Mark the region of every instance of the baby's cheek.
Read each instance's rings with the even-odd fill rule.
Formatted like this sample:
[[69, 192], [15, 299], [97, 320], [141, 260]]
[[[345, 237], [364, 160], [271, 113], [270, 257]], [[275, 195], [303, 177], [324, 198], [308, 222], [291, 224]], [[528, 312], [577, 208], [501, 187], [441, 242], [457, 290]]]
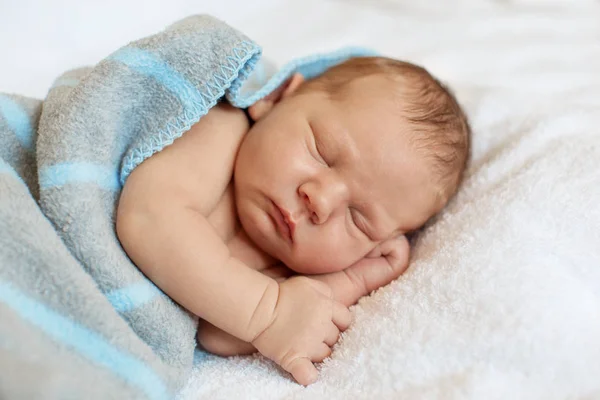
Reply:
[[307, 274], [320, 274], [340, 271], [348, 267], [353, 264], [361, 258], [363, 254], [356, 246], [349, 246], [339, 242], [332, 242], [328, 243], [321, 241], [322, 242], [307, 246], [297, 253], [289, 267], [298, 273]]

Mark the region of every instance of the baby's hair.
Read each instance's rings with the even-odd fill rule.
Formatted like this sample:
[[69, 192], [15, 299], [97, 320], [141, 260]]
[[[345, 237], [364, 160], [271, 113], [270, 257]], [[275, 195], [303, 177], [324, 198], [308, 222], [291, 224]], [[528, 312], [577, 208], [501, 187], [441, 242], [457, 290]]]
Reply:
[[432, 160], [432, 167], [438, 176], [440, 200], [444, 203], [456, 192], [463, 178], [470, 152], [470, 142], [471, 130], [466, 116], [451, 91], [422, 67], [406, 62], [383, 57], [359, 57], [350, 59], [329, 69], [321, 75], [307, 82], [303, 90], [321, 90], [333, 97], [340, 96], [348, 83], [355, 79], [371, 75], [379, 75], [391, 80], [393, 89], [399, 95], [401, 115], [408, 120], [411, 126], [410, 139], [416, 149]]

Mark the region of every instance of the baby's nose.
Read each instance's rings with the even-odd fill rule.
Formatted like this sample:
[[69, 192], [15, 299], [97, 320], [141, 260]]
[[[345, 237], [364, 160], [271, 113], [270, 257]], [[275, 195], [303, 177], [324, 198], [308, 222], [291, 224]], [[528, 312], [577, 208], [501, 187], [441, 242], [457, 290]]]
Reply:
[[303, 193], [303, 201], [307, 209], [312, 222], [316, 224], [323, 224], [339, 207], [344, 206], [347, 201], [347, 191], [343, 185], [330, 184], [319, 187], [312, 191]]

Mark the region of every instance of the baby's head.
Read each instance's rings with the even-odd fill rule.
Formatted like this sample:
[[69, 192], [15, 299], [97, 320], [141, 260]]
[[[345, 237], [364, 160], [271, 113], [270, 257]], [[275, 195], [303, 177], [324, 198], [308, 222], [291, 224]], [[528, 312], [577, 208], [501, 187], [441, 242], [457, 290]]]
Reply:
[[460, 184], [469, 154], [470, 130], [466, 117], [452, 94], [424, 69], [409, 63], [378, 57], [353, 58], [308, 81], [297, 73], [275, 91], [249, 108], [249, 114], [255, 122], [241, 144], [234, 172], [237, 211], [241, 222], [250, 237], [258, 246], [296, 271], [307, 274], [331, 272], [346, 268], [388, 240], [418, 229], [445, 206]]

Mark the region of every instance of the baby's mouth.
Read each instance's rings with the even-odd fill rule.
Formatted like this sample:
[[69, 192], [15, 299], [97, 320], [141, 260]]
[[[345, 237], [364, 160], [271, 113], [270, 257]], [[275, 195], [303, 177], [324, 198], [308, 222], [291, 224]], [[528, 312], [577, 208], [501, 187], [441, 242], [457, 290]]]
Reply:
[[291, 221], [289, 212], [288, 212], [280, 207], [274, 202], [272, 201], [273, 210], [272, 212], [272, 216], [275, 221], [275, 224], [279, 233], [293, 244], [294, 240], [293, 240], [295, 228], [295, 224]]

